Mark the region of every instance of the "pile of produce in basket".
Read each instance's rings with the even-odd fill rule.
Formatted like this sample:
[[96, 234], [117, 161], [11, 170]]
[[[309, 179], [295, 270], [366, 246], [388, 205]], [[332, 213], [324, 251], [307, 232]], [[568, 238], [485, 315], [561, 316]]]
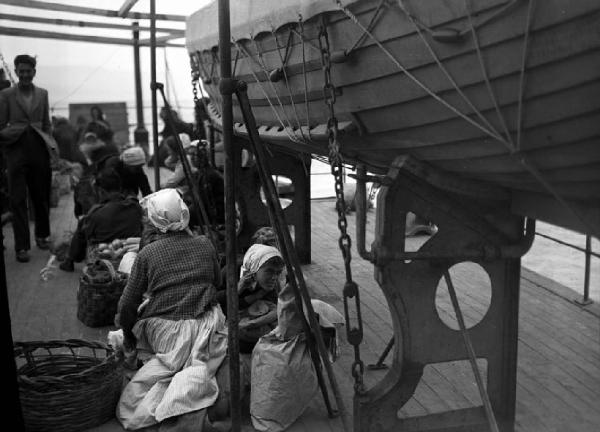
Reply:
[[100, 243], [98, 246], [98, 257], [102, 259], [117, 260], [121, 259], [125, 253], [130, 252], [138, 252], [139, 249], [140, 237], [132, 237], [125, 239], [116, 239], [109, 243]]

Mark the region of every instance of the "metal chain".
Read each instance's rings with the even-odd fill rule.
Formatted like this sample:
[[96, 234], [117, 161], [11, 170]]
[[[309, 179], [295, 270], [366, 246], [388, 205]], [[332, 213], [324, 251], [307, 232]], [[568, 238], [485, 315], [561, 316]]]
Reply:
[[[365, 389], [363, 381], [364, 369], [364, 364], [360, 357], [360, 346], [363, 336], [363, 327], [361, 315], [358, 285], [352, 279], [351, 264], [351, 239], [347, 232], [346, 208], [343, 187], [343, 163], [338, 140], [338, 122], [335, 115], [336, 90], [331, 78], [331, 68], [330, 49], [326, 25], [323, 21], [320, 29], [318, 39], [324, 77], [324, 84], [323, 89], [324, 99], [329, 111], [329, 117], [327, 122], [329, 159], [332, 174], [335, 180], [336, 209], [338, 214], [338, 227], [340, 232], [339, 245], [344, 260], [346, 280], [343, 291], [344, 310], [348, 342], [354, 347], [354, 361], [352, 365], [352, 375], [355, 381], [354, 387], [356, 394], [364, 393]], [[353, 297], [355, 301], [357, 327], [352, 327], [349, 314], [349, 300]]]
[[198, 54], [192, 54], [192, 61], [193, 65], [191, 73], [192, 78], [191, 80], [193, 96], [195, 107], [199, 99], [198, 96], [198, 89], [200, 74], [199, 69], [200, 65], [200, 60]]

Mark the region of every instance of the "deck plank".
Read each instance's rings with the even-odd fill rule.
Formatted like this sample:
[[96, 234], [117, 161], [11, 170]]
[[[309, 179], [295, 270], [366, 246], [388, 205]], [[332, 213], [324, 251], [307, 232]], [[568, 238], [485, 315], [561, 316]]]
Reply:
[[[597, 403], [600, 397], [600, 318], [551, 291], [534, 272], [523, 269], [520, 299], [517, 384], [516, 432], [558, 431], [577, 432], [592, 432], [600, 429], [600, 408]], [[46, 251], [32, 250], [32, 261], [27, 264], [15, 263], [10, 225], [2, 229], [5, 236], [7, 276], [13, 335], [14, 340], [39, 340], [77, 338], [103, 341], [111, 327], [92, 329], [79, 322], [76, 317], [78, 273], [66, 273], [56, 270], [53, 278], [45, 282], [39, 279], [39, 270], [45, 265], [49, 255]], [[344, 279], [344, 268], [337, 241], [336, 215], [332, 201], [313, 200], [312, 205], [312, 221], [315, 228], [312, 237], [312, 263], [304, 267], [306, 281], [312, 295], [329, 303], [343, 312], [342, 292]], [[468, 362], [428, 365], [413, 398], [399, 410], [399, 416], [408, 417], [482, 404]], [[361, 290], [361, 310], [364, 322], [364, 340], [360, 347], [364, 364], [375, 363], [392, 335], [392, 327], [386, 299], [374, 279], [372, 265], [360, 258], [353, 248], [352, 261], [353, 276]], [[314, 431], [341, 432], [343, 427], [340, 419], [329, 419], [319, 393], [301, 418], [288, 429], [295, 432]], [[485, 296], [468, 272], [457, 272], [453, 277], [457, 286], [465, 289], [460, 304], [467, 319], [475, 319], [483, 314], [487, 308]], [[333, 367], [348, 416], [351, 420], [353, 385], [350, 370], [355, 354], [342, 333], [340, 337], [341, 356]], [[59, 206], [51, 212], [53, 232], [59, 234], [75, 227], [70, 196], [63, 196]], [[369, 387], [384, 379], [386, 372], [366, 370], [364, 383]], [[123, 428], [114, 420], [92, 430], [96, 432], [122, 432]], [[440, 314], [448, 319], [455, 314], [446, 297], [441, 295]], [[367, 246], [373, 241], [374, 211], [368, 211]], [[426, 238], [408, 238], [409, 247], [414, 251]], [[348, 233], [354, 233], [354, 214], [348, 214]], [[243, 430], [252, 430], [247, 421]], [[385, 362], [392, 362], [392, 353]]]

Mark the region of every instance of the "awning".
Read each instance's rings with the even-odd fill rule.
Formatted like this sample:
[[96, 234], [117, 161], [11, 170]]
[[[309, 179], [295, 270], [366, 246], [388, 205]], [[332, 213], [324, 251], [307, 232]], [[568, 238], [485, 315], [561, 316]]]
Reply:
[[[250, 39], [262, 32], [269, 32], [291, 22], [298, 22], [300, 17], [305, 21], [321, 13], [338, 9], [337, 0], [231, 0], [230, 7], [231, 37], [236, 40]], [[218, 45], [219, 34], [218, 29], [218, 0], [215, 1], [191, 15], [186, 21], [186, 46], [189, 52], [201, 51], [209, 49]], [[340, 0], [341, 4], [345, 6], [360, 0]]]

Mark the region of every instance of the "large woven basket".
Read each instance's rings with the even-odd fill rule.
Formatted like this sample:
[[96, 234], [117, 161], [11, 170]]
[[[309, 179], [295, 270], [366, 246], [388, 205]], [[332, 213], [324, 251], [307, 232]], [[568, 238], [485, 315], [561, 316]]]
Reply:
[[110, 261], [104, 260], [97, 260], [93, 263], [88, 263], [85, 267], [81, 276], [77, 296], [77, 304], [78, 302], [77, 315], [78, 319], [89, 327], [95, 327], [113, 325], [116, 313], [119, 299], [127, 282], [127, 275], [114, 270], [114, 267]]
[[15, 342], [14, 347], [15, 360], [17, 364], [20, 398], [26, 430], [32, 432], [69, 432], [82, 431], [103, 424], [114, 417], [123, 382], [123, 374], [121, 362], [109, 346], [99, 342], [71, 339], [62, 341], [55, 340], [47, 341]]

